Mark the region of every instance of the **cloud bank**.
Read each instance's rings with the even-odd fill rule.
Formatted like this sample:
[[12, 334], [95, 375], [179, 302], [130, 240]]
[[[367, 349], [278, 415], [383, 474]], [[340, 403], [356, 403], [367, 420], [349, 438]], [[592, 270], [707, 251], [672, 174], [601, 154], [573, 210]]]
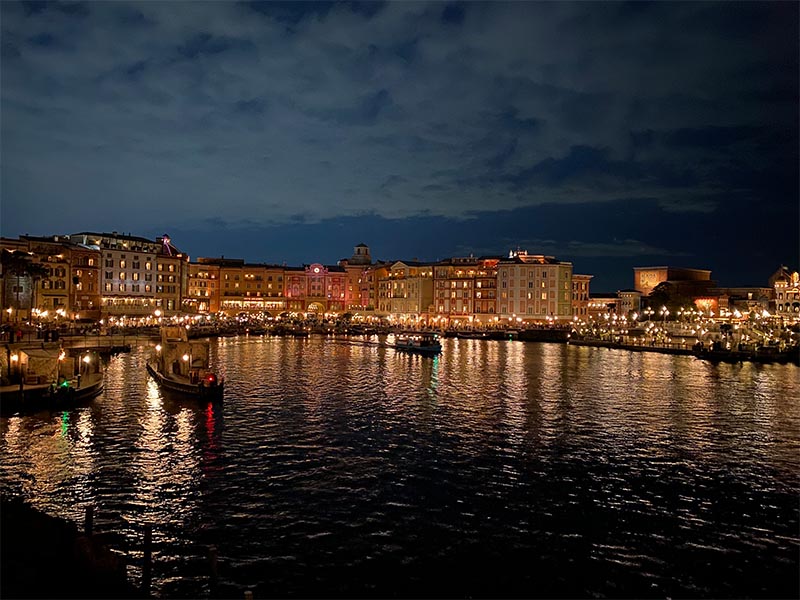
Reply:
[[212, 217], [231, 228], [306, 222], [371, 215], [391, 220], [422, 216], [461, 220], [489, 211], [556, 205], [611, 204], [633, 200], [685, 215], [714, 214], [754, 200], [779, 212], [797, 201], [797, 5], [792, 3], [322, 3], [172, 2], [3, 3], [2, 10], [2, 205], [4, 236], [29, 230], [60, 231], [89, 227], [140, 230], [149, 226], [196, 228]]

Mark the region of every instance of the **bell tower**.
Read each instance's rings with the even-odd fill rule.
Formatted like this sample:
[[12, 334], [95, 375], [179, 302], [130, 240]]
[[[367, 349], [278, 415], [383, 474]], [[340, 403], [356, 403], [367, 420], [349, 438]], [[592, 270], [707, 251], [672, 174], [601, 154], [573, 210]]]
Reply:
[[354, 252], [353, 256], [349, 259], [348, 264], [355, 265], [367, 265], [372, 263], [370, 252], [368, 246], [362, 243], [361, 243], [354, 247]]

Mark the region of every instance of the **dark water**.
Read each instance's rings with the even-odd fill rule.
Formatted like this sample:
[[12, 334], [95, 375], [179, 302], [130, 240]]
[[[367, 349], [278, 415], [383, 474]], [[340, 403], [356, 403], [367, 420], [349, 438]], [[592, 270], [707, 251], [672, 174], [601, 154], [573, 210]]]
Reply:
[[160, 596], [200, 596], [209, 594], [208, 546], [218, 547], [220, 594], [241, 598], [247, 588], [259, 596], [797, 597], [800, 547], [800, 369], [792, 365], [715, 365], [692, 358], [543, 344], [448, 339], [441, 356], [433, 359], [318, 337], [299, 339], [242, 337], [212, 340], [212, 358], [227, 378], [226, 401], [221, 409], [164, 398], [144, 370], [145, 348], [110, 359], [106, 392], [89, 406], [66, 412], [7, 418], [0, 420], [0, 485], [5, 493], [21, 494], [42, 510], [81, 522], [85, 505], [97, 505], [97, 529], [117, 532], [116, 544], [131, 555], [130, 577], [138, 580], [141, 533], [145, 522], [154, 526], [154, 589]]

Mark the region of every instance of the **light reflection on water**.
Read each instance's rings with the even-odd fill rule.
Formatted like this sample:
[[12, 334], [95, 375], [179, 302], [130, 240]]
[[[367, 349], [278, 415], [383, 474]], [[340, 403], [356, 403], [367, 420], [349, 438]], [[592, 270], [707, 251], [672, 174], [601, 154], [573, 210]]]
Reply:
[[430, 358], [342, 340], [238, 337], [213, 340], [211, 358], [226, 377], [226, 402], [222, 408], [165, 397], [144, 370], [145, 348], [110, 360], [105, 393], [87, 408], [0, 419], [0, 483], [4, 492], [19, 493], [44, 510], [81, 522], [86, 504], [97, 505], [97, 528], [118, 531], [120, 542], [137, 558], [143, 524], [154, 525], [156, 592], [166, 596], [197, 596], [207, 593], [206, 547], [219, 546], [221, 582], [233, 596], [254, 587], [259, 595], [621, 595], [766, 596], [797, 595], [800, 426], [800, 369], [791, 365], [715, 365], [690, 358], [548, 344], [447, 339], [441, 356]]

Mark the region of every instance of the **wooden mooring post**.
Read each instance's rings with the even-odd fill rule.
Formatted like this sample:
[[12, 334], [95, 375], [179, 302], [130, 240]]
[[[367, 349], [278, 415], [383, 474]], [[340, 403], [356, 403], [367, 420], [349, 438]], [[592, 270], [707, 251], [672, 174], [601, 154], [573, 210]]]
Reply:
[[93, 526], [94, 506], [90, 505], [86, 507], [85, 515], [84, 528], [84, 532], [86, 537], [91, 537], [93, 532]]

